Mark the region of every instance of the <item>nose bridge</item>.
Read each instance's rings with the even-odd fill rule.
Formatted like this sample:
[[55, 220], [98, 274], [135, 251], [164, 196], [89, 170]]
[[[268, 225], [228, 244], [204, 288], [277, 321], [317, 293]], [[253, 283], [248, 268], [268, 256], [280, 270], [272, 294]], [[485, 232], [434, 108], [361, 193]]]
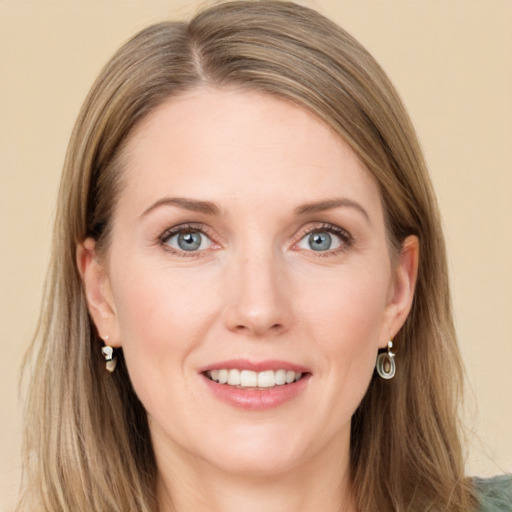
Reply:
[[228, 307], [227, 321], [230, 329], [258, 336], [285, 331], [288, 326], [290, 309], [287, 298], [286, 278], [281, 258], [270, 243], [261, 243], [259, 244], [248, 244], [241, 248], [236, 257], [236, 264], [232, 267], [231, 280], [231, 295]]

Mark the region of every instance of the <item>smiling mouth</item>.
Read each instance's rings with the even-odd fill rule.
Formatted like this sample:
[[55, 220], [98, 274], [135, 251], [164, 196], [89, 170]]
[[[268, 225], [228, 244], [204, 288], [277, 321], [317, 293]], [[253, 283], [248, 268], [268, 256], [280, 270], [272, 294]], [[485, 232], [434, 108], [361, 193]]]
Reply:
[[216, 370], [209, 370], [203, 373], [207, 378], [217, 383], [240, 389], [257, 390], [267, 389], [292, 384], [306, 377], [310, 373], [304, 373], [281, 369], [275, 371], [269, 370], [258, 372], [249, 370], [227, 369], [220, 369]]

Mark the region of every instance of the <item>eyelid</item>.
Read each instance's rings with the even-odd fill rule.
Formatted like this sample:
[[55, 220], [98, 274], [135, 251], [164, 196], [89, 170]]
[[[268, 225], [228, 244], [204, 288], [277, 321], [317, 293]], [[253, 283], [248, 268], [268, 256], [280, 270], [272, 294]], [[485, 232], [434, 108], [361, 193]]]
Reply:
[[186, 223], [180, 224], [167, 229], [158, 237], [160, 245], [166, 250], [175, 255], [187, 257], [197, 257], [212, 248], [212, 247], [195, 251], [187, 251], [174, 248], [167, 244], [170, 238], [184, 232], [197, 232], [208, 238], [212, 245], [219, 245], [215, 240], [215, 238], [212, 234], [210, 229], [204, 224], [192, 222], [188, 222]]
[[[344, 251], [354, 243], [354, 240], [351, 234], [345, 229], [332, 223], [324, 222], [320, 222], [316, 223], [309, 223], [300, 229], [296, 236], [296, 240], [293, 245], [295, 249], [301, 241], [306, 237], [316, 232], [327, 232], [339, 237], [341, 241], [340, 247], [324, 251], [313, 251], [313, 248], [309, 251], [320, 257], [339, 253]], [[307, 250], [305, 249], [297, 249], [300, 250]]]
[[[326, 256], [342, 252], [352, 245], [354, 240], [351, 234], [344, 228], [328, 222], [311, 222], [305, 226], [301, 227], [295, 236], [295, 240], [291, 249], [300, 250], [305, 250], [309, 252], [316, 253], [315, 256]], [[170, 238], [178, 234], [189, 231], [200, 233], [208, 238], [213, 246], [220, 247], [220, 244], [215, 240], [215, 236], [212, 231], [208, 226], [201, 223], [191, 222], [186, 222], [166, 229], [158, 238], [160, 244], [168, 251], [179, 256], [190, 257], [199, 257], [208, 250], [217, 247], [212, 247], [195, 251], [189, 251], [181, 250], [171, 247], [167, 243]], [[316, 232], [327, 232], [340, 238], [340, 247], [323, 251], [316, 251], [298, 248], [298, 244], [306, 237]]]

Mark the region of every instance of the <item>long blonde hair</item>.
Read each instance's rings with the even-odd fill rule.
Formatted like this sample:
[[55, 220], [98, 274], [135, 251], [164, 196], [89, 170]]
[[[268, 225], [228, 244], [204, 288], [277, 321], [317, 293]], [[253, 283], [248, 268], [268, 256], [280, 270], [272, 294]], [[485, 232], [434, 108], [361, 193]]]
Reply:
[[95, 237], [99, 248], [108, 245], [110, 221], [120, 187], [118, 157], [136, 124], [165, 100], [200, 84], [233, 85], [274, 95], [308, 109], [334, 129], [351, 146], [376, 179], [381, 191], [391, 245], [397, 250], [406, 235], [417, 234], [421, 246], [418, 282], [411, 314], [395, 340], [398, 365], [397, 377], [387, 382], [375, 375], [352, 421], [350, 461], [355, 496], [360, 511], [468, 511], [474, 508], [472, 491], [464, 476], [463, 454], [459, 437], [458, 406], [461, 395], [462, 370], [451, 315], [444, 242], [435, 197], [413, 127], [395, 90], [378, 64], [349, 34], [313, 10], [291, 3], [275, 1], [238, 1], [219, 4], [196, 15], [189, 23], [169, 22], [148, 27], [124, 45], [107, 64], [93, 86], [81, 110], [71, 138], [64, 167], [56, 215], [52, 256], [38, 329], [24, 369], [29, 378], [25, 440], [26, 491], [18, 510], [27, 506], [46, 511], [156, 511], [155, 486], [156, 470], [145, 412], [133, 390], [121, 355], [116, 373], [106, 374], [100, 352], [101, 343], [88, 314], [82, 284], [75, 263], [76, 246], [89, 236]]

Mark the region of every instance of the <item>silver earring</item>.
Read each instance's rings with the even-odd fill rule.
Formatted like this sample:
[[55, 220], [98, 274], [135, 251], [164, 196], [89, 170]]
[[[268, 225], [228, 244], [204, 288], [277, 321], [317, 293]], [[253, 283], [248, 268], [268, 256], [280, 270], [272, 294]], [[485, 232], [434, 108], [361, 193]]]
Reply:
[[104, 338], [105, 346], [102, 347], [102, 354], [104, 358], [106, 370], [110, 373], [114, 372], [117, 362], [117, 358], [114, 353], [114, 348], [106, 343], [110, 337], [106, 336]]
[[376, 363], [376, 370], [380, 377], [386, 380], [392, 379], [395, 375], [396, 371], [396, 365], [394, 360], [395, 354], [392, 352], [393, 344], [392, 340], [389, 340], [387, 346], [387, 351], [381, 353], [377, 356]]

